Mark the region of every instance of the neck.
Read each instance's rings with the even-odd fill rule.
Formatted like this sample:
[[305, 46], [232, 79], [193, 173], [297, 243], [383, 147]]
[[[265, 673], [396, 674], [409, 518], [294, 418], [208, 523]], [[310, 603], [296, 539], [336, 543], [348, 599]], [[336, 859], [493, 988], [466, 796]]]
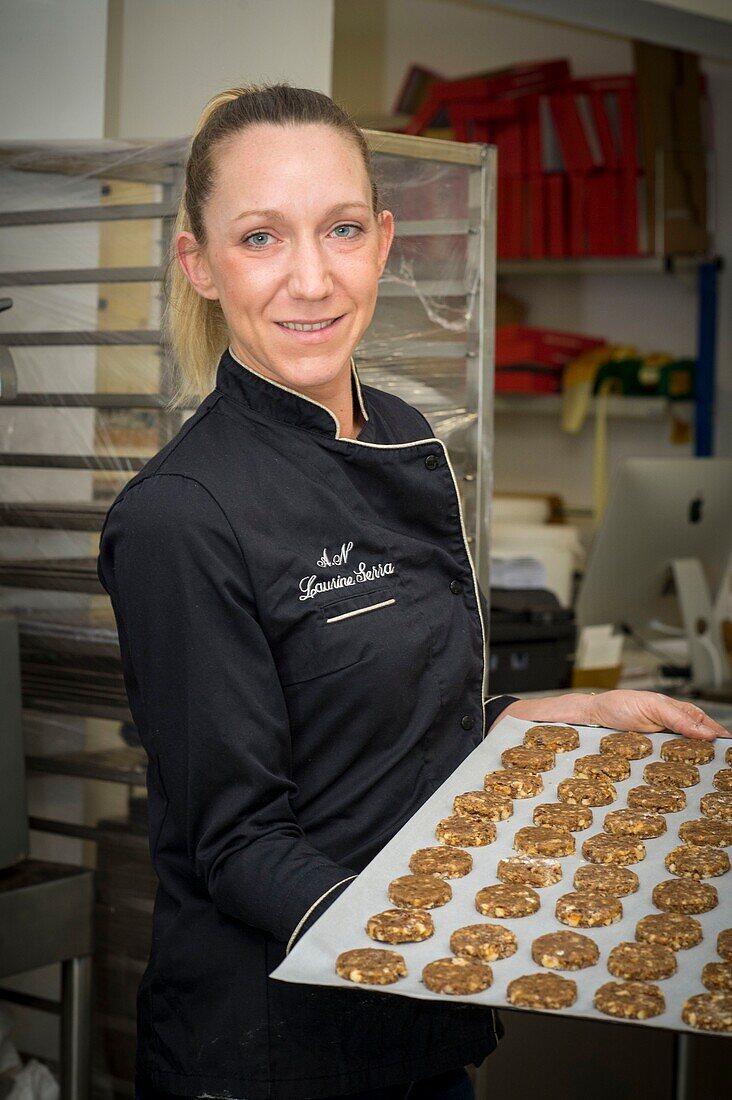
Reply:
[[264, 377], [322, 405], [335, 416], [340, 426], [339, 438], [355, 438], [366, 422], [358, 402], [354, 400], [354, 386], [352, 380], [353, 375], [350, 356], [346, 367], [328, 384], [320, 387], [300, 387], [289, 384], [259, 366], [255, 367], [251, 366], [247, 355], [240, 353], [232, 340], [230, 350], [236, 359]]

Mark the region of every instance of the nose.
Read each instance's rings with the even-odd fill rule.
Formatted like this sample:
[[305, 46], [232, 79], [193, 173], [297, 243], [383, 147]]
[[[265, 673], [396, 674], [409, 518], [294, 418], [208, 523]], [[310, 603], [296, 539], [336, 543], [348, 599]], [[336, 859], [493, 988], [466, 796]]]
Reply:
[[332, 293], [333, 281], [328, 250], [318, 240], [308, 237], [300, 240], [293, 246], [288, 283], [289, 292], [292, 298], [319, 300], [327, 297]]

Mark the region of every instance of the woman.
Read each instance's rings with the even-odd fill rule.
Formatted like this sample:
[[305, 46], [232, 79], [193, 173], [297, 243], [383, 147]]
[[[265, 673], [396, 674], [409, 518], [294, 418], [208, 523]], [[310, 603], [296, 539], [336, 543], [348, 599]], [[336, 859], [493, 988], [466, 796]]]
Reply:
[[394, 396], [360, 384], [352, 355], [372, 316], [394, 229], [392, 213], [381, 209], [363, 134], [327, 96], [277, 84], [225, 91], [206, 106], [192, 143], [176, 230], [167, 328], [183, 374], [179, 397], [209, 394], [175, 437], [127, 484], [109, 511], [100, 546], [99, 574], [115, 608], [130, 707], [149, 758], [148, 777], [151, 854], [159, 878], [150, 961], [138, 994], [138, 1093], [143, 1100], [163, 1094], [285, 1100], [309, 1097], [465, 1097], [473, 1093], [463, 1065], [480, 1062], [496, 1045], [496, 1017], [485, 1007], [383, 996], [376, 991], [293, 985], [267, 979], [289, 948], [487, 733], [500, 714], [714, 737], [724, 732], [698, 709], [650, 694], [622, 692], [534, 701], [483, 700], [485, 626], [448, 455], [419, 411]]

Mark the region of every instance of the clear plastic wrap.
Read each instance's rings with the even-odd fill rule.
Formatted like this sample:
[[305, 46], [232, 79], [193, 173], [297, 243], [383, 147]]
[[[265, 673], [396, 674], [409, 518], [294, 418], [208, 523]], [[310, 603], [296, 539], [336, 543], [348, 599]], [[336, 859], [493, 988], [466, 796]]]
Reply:
[[[0, 314], [0, 607], [20, 615], [26, 655], [34, 652], [32, 698], [38, 703], [45, 689], [52, 709], [73, 711], [83, 694], [79, 668], [67, 700], [40, 667], [70, 667], [75, 636], [87, 675], [95, 661], [96, 627], [115, 629], [94, 569], [98, 535], [105, 509], [128, 478], [176, 431], [190, 411], [169, 412], [164, 407], [172, 386], [168, 353], [161, 341], [162, 277], [181, 181], [187, 141], [154, 144], [118, 142], [13, 143], [0, 146], [0, 297], [13, 303]], [[485, 148], [368, 132], [383, 206], [393, 211], [397, 229], [371, 326], [355, 354], [363, 382], [397, 394], [422, 410], [448, 447], [463, 498], [465, 524], [479, 572], [485, 568], [477, 553], [485, 510], [475, 494], [481, 479], [482, 501], [486, 501], [490, 475], [489, 412], [483, 384], [491, 375], [486, 328], [493, 297], [490, 225], [493, 163]], [[120, 684], [111, 680], [110, 654], [99, 652], [100, 690], [108, 688], [112, 707], [120, 705]], [[83, 713], [94, 713], [88, 699]]]
[[[154, 884], [147, 847], [145, 757], [127, 707], [112, 609], [96, 575], [95, 561], [103, 515], [121, 487], [175, 432], [192, 410], [165, 410], [172, 387], [169, 353], [161, 340], [162, 282], [188, 141], [163, 143], [101, 142], [12, 143], [0, 146], [0, 614], [11, 612], [19, 622], [32, 855], [96, 866], [96, 1008], [94, 1038], [95, 1092], [112, 1095], [119, 1081], [133, 1078], [135, 995], [149, 949]], [[383, 207], [394, 211], [396, 233], [371, 326], [355, 354], [362, 382], [397, 394], [423, 411], [449, 451], [463, 501], [466, 531], [481, 579], [487, 585], [487, 551], [483, 526], [490, 485], [495, 158], [488, 148], [369, 132]]]

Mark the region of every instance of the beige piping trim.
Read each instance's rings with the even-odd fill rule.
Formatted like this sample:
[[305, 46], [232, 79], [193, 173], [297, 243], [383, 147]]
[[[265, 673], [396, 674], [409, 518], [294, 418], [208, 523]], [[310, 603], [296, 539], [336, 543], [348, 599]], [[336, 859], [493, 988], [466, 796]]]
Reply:
[[336, 616], [332, 617], [326, 619], [326, 623], [336, 622], [371, 611], [391, 605], [396, 602], [395, 597], [385, 601]]
[[365, 421], [369, 420], [362, 393], [360, 380], [353, 357], [351, 355], [352, 373], [356, 387], [359, 404], [361, 411]]
[[[357, 446], [386, 450], [402, 449], [428, 443], [434, 443], [442, 448], [452, 479], [457, 502], [462, 536], [471, 571], [477, 608], [481, 626], [483, 666], [481, 695], [482, 725], [482, 739], [486, 737], [485, 720], [485, 702], [483, 696], [487, 663], [485, 626], [480, 602], [477, 579], [470, 549], [468, 544], [461, 502], [457, 483], [446, 445], [436, 437], [427, 438], [399, 444], [381, 444], [347, 438], [343, 440]], [[315, 405], [327, 412], [336, 423], [336, 438], [340, 439], [340, 424], [334, 413], [323, 405], [260, 374], [240, 361], [229, 346], [231, 356], [247, 370], [273, 385]], [[352, 373], [356, 378], [360, 404], [364, 413], [360, 387], [353, 356], [351, 356]]]
[[[326, 412], [333, 420], [336, 426], [336, 439], [347, 438], [341, 436], [341, 426], [338, 418], [328, 407], [317, 401], [258, 372], [240, 360], [239, 360], [229, 344], [228, 351], [232, 358], [242, 367], [273, 386], [312, 404]], [[365, 407], [360, 383], [353, 356], [350, 359], [352, 377], [355, 382], [360, 408], [365, 420], [369, 421], [369, 417]]]
[[303, 925], [314, 910], [330, 893], [340, 885], [358, 876], [353, 875], [345, 878], [334, 884], [317, 899], [308, 909], [296, 926], [288, 941], [285, 954], [288, 954], [298, 933]]

